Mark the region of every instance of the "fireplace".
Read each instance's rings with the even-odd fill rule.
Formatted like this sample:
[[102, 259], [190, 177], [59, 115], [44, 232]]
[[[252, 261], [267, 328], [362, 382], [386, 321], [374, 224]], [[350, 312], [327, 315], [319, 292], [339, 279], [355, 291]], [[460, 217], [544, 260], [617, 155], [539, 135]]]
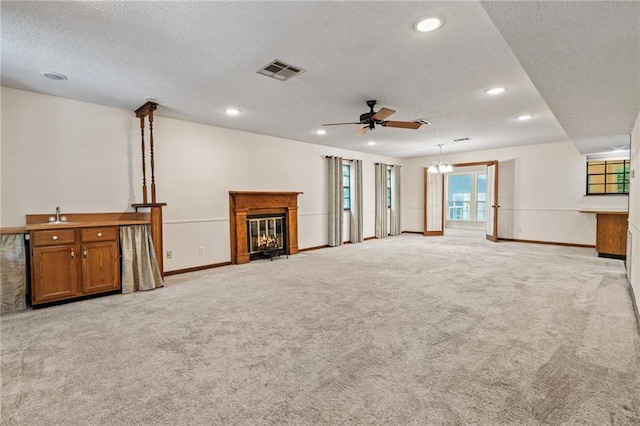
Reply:
[[249, 216], [247, 220], [247, 236], [248, 238], [247, 245], [251, 261], [252, 260], [269, 257], [272, 258], [277, 255], [286, 254], [286, 215], [279, 215], [257, 216]]
[[[236, 264], [248, 263], [252, 258], [254, 246], [252, 240], [252, 225], [256, 227], [256, 241], [266, 234], [265, 240], [272, 239], [282, 247], [283, 254], [292, 255], [298, 253], [297, 206], [297, 197], [300, 192], [265, 192], [229, 191], [231, 263]], [[261, 226], [264, 226], [265, 233], [260, 235]], [[270, 225], [274, 232], [270, 234]], [[280, 226], [282, 232], [276, 232]], [[279, 242], [277, 234], [281, 234]]]

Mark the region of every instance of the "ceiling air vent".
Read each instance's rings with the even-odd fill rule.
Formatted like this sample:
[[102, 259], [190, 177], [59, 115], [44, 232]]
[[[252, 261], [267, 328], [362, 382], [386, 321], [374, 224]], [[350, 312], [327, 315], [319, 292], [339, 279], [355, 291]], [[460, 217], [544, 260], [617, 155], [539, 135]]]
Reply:
[[464, 138], [462, 138], [454, 139], [453, 142], [457, 142], [468, 141], [471, 139], [467, 137]]
[[279, 60], [275, 60], [258, 70], [257, 73], [270, 77], [274, 78], [281, 81], [285, 81], [305, 71], [299, 67], [293, 66], [285, 63]]

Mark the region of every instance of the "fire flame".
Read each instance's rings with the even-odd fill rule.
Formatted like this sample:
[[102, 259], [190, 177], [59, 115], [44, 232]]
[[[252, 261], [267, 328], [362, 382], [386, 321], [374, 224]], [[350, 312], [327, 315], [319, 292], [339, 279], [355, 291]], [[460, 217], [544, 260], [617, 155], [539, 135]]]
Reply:
[[270, 247], [275, 247], [277, 244], [276, 236], [272, 235], [263, 234], [258, 237], [258, 243], [259, 247], [263, 250]]

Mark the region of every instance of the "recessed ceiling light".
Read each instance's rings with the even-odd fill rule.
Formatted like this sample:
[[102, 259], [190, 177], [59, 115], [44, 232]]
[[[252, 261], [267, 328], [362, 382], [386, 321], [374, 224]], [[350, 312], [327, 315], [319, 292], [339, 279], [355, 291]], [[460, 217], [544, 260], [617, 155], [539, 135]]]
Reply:
[[323, 135], [327, 134], [327, 131], [323, 129], [319, 129], [314, 132], [318, 135]]
[[159, 104], [163, 102], [163, 100], [162, 99], [150, 96], [145, 96], [144, 99], [145, 101], [150, 102], [156, 103]]
[[64, 75], [56, 72], [48, 71], [41, 71], [41, 75], [42, 75], [46, 78], [54, 80], [68, 80], [67, 76]]
[[506, 91], [506, 88], [502, 87], [495, 87], [485, 91], [485, 93], [489, 94], [490, 95], [495, 95], [500, 94]]
[[613, 146], [610, 148], [614, 151], [612, 152], [624, 152], [629, 151], [629, 148], [625, 145], [621, 145], [623, 146]]
[[517, 117], [517, 119], [521, 121], [525, 121], [531, 119], [532, 117], [533, 116], [529, 114], [525, 114]]
[[374, 141], [370, 141], [366, 143], [368, 144], [366, 145], [372, 146], [376, 144], [376, 142]]
[[433, 17], [422, 19], [415, 24], [415, 29], [420, 32], [428, 32], [433, 31], [439, 28], [443, 25], [443, 21], [441, 18]]
[[239, 109], [235, 108], [226, 108], [225, 111], [226, 114], [233, 116], [239, 115], [241, 112]]

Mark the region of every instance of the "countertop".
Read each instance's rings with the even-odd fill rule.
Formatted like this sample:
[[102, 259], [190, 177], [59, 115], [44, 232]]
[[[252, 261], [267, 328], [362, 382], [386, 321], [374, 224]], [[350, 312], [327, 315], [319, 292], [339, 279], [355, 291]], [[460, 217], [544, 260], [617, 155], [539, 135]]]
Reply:
[[628, 214], [628, 210], [609, 210], [589, 209], [582, 209], [578, 211], [581, 213], [586, 213], [605, 214]]
[[28, 224], [24, 227], [26, 231], [51, 230], [62, 229], [91, 227], [112, 226], [122, 226], [142, 224], [150, 224], [150, 220], [106, 220], [102, 221], [80, 221], [55, 224], [44, 223], [36, 224]]
[[107, 226], [121, 226], [145, 224], [150, 224], [150, 216], [148, 213], [126, 212], [117, 212], [113, 213], [68, 213], [59, 215], [66, 217], [67, 222], [61, 223], [48, 223], [49, 219], [52, 215], [42, 214], [26, 215], [26, 222], [25, 231], [34, 231], [81, 228]]

